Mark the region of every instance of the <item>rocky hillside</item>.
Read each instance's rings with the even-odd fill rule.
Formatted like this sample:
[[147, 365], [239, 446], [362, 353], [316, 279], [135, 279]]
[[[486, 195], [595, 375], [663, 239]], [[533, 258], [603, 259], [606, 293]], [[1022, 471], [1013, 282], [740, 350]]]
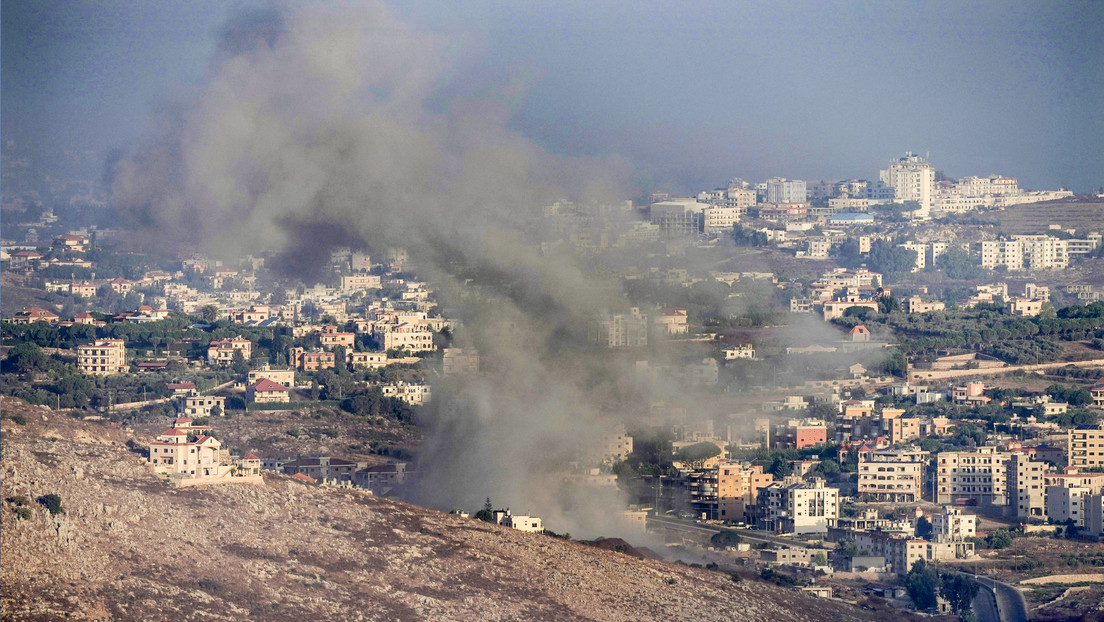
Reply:
[[[753, 580], [733, 581], [728, 575], [619, 554], [538, 534], [529, 534], [378, 498], [356, 491], [323, 488], [278, 475], [266, 475], [264, 486], [231, 485], [174, 490], [148, 470], [132, 443], [149, 441], [122, 431], [76, 421], [43, 409], [5, 400], [0, 461], [1, 617], [5, 620], [242, 620], [419, 620], [423, 619], [554, 620], [872, 620], [874, 615]], [[64, 513], [53, 514], [35, 499], [57, 494]]]

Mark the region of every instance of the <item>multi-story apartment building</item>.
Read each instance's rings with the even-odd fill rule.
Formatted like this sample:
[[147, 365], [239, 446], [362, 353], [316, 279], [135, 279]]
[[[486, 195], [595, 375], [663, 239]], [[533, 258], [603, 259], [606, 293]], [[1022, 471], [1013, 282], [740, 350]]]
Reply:
[[1069, 430], [1067, 444], [1067, 454], [1069, 466], [1081, 469], [1088, 469], [1104, 467], [1104, 424], [1093, 427], [1086, 426]]
[[895, 200], [899, 202], [915, 201], [920, 207], [912, 214], [912, 218], [924, 220], [929, 219], [934, 205], [935, 185], [935, 171], [931, 164], [924, 158], [907, 151], [904, 157], [892, 160], [886, 170], [880, 171], [880, 179], [885, 185], [894, 188]]
[[932, 515], [932, 537], [938, 542], [962, 541], [969, 537], [976, 537], [976, 515], [966, 514], [959, 508], [944, 506], [940, 512]]
[[648, 345], [648, 319], [639, 309], [634, 307], [629, 314], [621, 314], [609, 315], [591, 322], [590, 327], [590, 335], [591, 341], [610, 348], [619, 347], [636, 347]]
[[355, 333], [340, 331], [337, 326], [331, 325], [323, 327], [319, 335], [320, 344], [323, 348], [332, 350], [337, 347], [343, 347], [347, 349], [353, 348], [355, 344]]
[[720, 207], [714, 206], [703, 209], [704, 225], [704, 231], [707, 233], [721, 233], [729, 231], [736, 223], [740, 222], [740, 218], [743, 212], [740, 208], [732, 207]]
[[1007, 484], [1009, 503], [1017, 518], [1040, 518], [1044, 516], [1045, 504], [1045, 488], [1044, 475], [1048, 467], [1047, 463], [1033, 460], [1028, 454], [1016, 452], [1010, 455], [1007, 464]]
[[432, 351], [436, 350], [436, 346], [433, 342], [433, 331], [418, 325], [404, 322], [397, 324], [377, 324], [373, 329], [373, 335], [385, 351], [395, 349], [404, 349], [411, 352]]
[[335, 365], [335, 356], [333, 352], [320, 350], [308, 351], [300, 347], [294, 347], [289, 349], [289, 363], [298, 370], [305, 371], [317, 371], [323, 369], [332, 369]]
[[871, 496], [878, 501], [915, 502], [921, 500], [923, 488], [923, 475], [927, 462], [928, 452], [921, 450], [884, 450], [868, 453], [861, 453], [859, 457], [857, 491], [859, 495]]
[[807, 198], [807, 191], [806, 182], [802, 180], [790, 180], [775, 177], [766, 182], [766, 203], [804, 203]]
[[1021, 243], [1023, 249], [1024, 263], [1025, 267], [1031, 270], [1050, 269], [1062, 270], [1068, 267], [1069, 261], [1068, 244], [1066, 240], [1043, 234], [1022, 235], [1012, 235], [1012, 239]]
[[981, 446], [972, 451], [954, 452], [941, 452], [936, 456], [937, 478], [937, 491], [936, 504], [951, 504], [961, 500], [971, 500], [976, 503], [995, 505], [1006, 505], [1008, 500], [1007, 493], [1007, 464], [1011, 454], [997, 452], [994, 446]]
[[84, 374], [105, 376], [125, 372], [127, 367], [125, 341], [118, 339], [97, 340], [92, 344], [79, 345], [76, 349], [78, 370]]
[[782, 533], [827, 533], [829, 523], [838, 518], [839, 508], [839, 489], [826, 487], [823, 480], [818, 478], [807, 482], [795, 477], [788, 477], [782, 482], [777, 482], [760, 489], [757, 496], [758, 513], [760, 522], [764, 529]]
[[357, 368], [357, 367], [364, 368], [373, 369], [385, 367], [389, 364], [389, 358], [386, 352], [357, 352], [346, 350], [346, 363], [352, 367]]
[[408, 384], [400, 381], [399, 383], [387, 385], [381, 385], [380, 388], [384, 396], [399, 399], [411, 404], [418, 405], [428, 402], [431, 396], [431, 389], [430, 385], [418, 384]]
[[1024, 256], [1022, 243], [1018, 240], [987, 240], [979, 243], [978, 248], [982, 267], [989, 269], [995, 269], [1002, 266], [1008, 270], [1022, 270], [1024, 265]]
[[927, 252], [928, 247], [925, 243], [917, 242], [906, 242], [897, 246], [915, 252], [916, 256], [915, 262], [910, 272], [919, 272], [924, 270], [926, 266]]
[[899, 576], [906, 576], [916, 562], [922, 560], [926, 562], [968, 558], [974, 555], [974, 542], [956, 541], [934, 542], [918, 539], [914, 539], [874, 530], [873, 532], [856, 532], [855, 537], [855, 544], [872, 555], [884, 557], [888, 567]]

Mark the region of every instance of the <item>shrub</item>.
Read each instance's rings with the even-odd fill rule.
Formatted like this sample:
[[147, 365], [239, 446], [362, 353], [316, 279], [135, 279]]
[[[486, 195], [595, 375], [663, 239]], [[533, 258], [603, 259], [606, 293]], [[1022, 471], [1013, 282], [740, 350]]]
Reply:
[[51, 515], [64, 514], [65, 511], [61, 504], [61, 497], [53, 493], [40, 496], [36, 499], [37, 502], [45, 507], [50, 511]]
[[15, 513], [20, 519], [26, 519], [28, 520], [32, 518], [32, 513], [30, 507], [20, 506], [13, 509]]
[[22, 426], [26, 424], [26, 420], [24, 416], [20, 414], [16, 414], [11, 417], [12, 421], [18, 425]]

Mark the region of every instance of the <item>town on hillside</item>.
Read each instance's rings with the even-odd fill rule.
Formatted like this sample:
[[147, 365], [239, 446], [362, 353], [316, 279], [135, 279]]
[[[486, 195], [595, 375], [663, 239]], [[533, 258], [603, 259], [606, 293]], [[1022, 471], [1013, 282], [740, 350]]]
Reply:
[[[585, 276], [556, 292], [553, 275], [458, 264], [447, 278], [404, 248], [334, 243], [308, 271], [288, 274], [276, 256], [221, 257], [198, 248], [159, 254], [140, 247], [122, 223], [103, 226], [89, 215], [96, 207], [56, 209], [33, 198], [5, 207], [0, 259], [3, 283], [2, 394], [83, 420], [132, 429], [147, 438], [143, 458], [168, 486], [257, 485], [274, 476], [404, 499], [524, 531], [563, 537], [591, 529], [653, 547], [675, 559], [752, 571], [768, 580], [828, 598], [878, 596], [894, 607], [961, 613], [978, 589], [955, 583], [956, 569], [1016, 582], [1053, 567], [1014, 562], [1004, 553], [1092, 543], [1077, 565], [1104, 566], [1104, 198], [1030, 189], [1001, 174], [948, 179], [928, 158], [906, 152], [866, 179], [733, 181], [684, 197], [658, 188], [645, 197], [613, 203], [558, 201], [518, 216], [517, 255]], [[614, 292], [574, 306], [562, 301], [592, 291]], [[1026, 588], [1035, 605], [1055, 595]]]

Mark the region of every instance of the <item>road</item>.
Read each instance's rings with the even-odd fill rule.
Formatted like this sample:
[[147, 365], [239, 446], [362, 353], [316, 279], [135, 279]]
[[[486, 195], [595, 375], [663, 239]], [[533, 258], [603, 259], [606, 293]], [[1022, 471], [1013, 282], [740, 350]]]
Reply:
[[720, 531], [733, 531], [739, 534], [741, 539], [753, 542], [762, 542], [789, 547], [801, 547], [812, 546], [799, 539], [777, 537], [763, 531], [745, 529], [692, 522], [687, 520], [664, 516], [647, 516], [648, 525], [657, 525], [666, 529], [699, 536], [707, 540]]
[[979, 622], [1028, 622], [1027, 605], [1022, 593], [1014, 586], [983, 576], [976, 576], [970, 573], [960, 572], [959, 574], [975, 578], [982, 587], [973, 603]]

